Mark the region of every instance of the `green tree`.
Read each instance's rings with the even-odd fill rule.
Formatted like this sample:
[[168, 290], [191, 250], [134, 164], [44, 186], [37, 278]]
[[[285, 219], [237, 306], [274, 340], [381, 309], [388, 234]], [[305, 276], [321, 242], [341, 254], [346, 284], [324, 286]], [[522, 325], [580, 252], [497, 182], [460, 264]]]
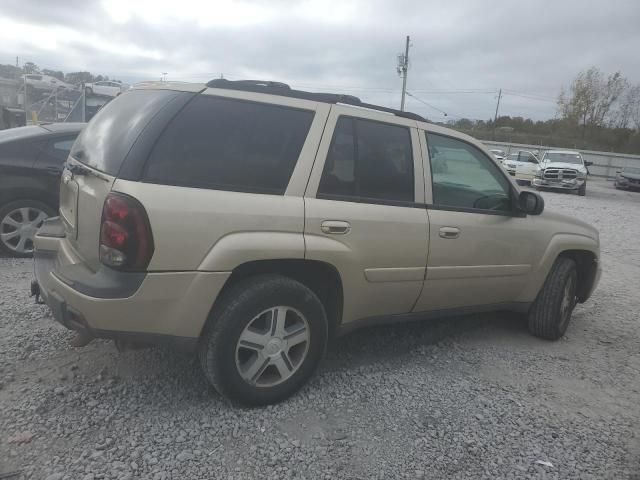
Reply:
[[563, 119], [569, 120], [579, 124], [582, 128], [582, 138], [584, 139], [587, 127], [603, 127], [612, 112], [612, 108], [619, 98], [628, 87], [628, 82], [618, 71], [605, 78], [604, 74], [596, 67], [592, 67], [587, 70], [579, 73], [573, 81], [568, 95], [562, 88], [558, 100], [559, 111]]
[[26, 62], [23, 66], [23, 72], [26, 74], [37, 74], [41, 73], [40, 69], [37, 65], [32, 62]]

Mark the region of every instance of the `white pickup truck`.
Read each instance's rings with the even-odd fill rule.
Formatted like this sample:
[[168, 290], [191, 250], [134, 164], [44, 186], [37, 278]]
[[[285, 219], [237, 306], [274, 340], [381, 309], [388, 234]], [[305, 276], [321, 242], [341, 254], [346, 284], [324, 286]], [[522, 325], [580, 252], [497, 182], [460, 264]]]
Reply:
[[[537, 189], [546, 188], [576, 191], [581, 196], [586, 195], [587, 177], [589, 173], [587, 168], [593, 162], [586, 162], [578, 151], [553, 150], [545, 153], [540, 163], [535, 170], [530, 184]], [[530, 170], [523, 167], [516, 172], [516, 179], [521, 178], [523, 179], [529, 175]]]

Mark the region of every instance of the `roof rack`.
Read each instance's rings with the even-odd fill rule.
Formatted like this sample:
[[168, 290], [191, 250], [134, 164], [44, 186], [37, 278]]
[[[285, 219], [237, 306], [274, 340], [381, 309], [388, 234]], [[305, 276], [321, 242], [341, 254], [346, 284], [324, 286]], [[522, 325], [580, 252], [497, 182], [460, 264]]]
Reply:
[[406, 112], [363, 102], [357, 97], [350, 95], [326, 93], [316, 93], [292, 89], [288, 84], [278, 82], [255, 80], [244, 80], [232, 81], [221, 78], [209, 81], [206, 86], [212, 88], [219, 88], [269, 94], [335, 104], [339, 103], [390, 113], [399, 117], [411, 119], [419, 121], [426, 121], [422, 116], [410, 112]]

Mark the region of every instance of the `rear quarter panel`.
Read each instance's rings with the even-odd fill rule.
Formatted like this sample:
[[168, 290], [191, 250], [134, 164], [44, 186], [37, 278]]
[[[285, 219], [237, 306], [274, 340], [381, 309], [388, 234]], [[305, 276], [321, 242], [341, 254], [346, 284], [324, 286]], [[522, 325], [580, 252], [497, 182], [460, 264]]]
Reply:
[[244, 262], [258, 259], [273, 258], [304, 258], [304, 242], [302, 234], [304, 225], [304, 203], [301, 197], [258, 194], [161, 185], [121, 180], [117, 180], [113, 186], [113, 190], [133, 196], [140, 201], [147, 211], [153, 235], [155, 250], [148, 269], [152, 271], [229, 271]]

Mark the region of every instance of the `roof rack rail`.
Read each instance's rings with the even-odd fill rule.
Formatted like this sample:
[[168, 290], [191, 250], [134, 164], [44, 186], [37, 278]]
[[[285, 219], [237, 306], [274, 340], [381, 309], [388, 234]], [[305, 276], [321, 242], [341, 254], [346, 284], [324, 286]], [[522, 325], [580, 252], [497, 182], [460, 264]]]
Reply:
[[363, 102], [356, 96], [341, 94], [310, 92], [292, 89], [289, 85], [279, 82], [255, 80], [244, 80], [232, 81], [221, 78], [209, 81], [206, 86], [212, 88], [219, 88], [270, 94], [334, 104], [340, 103], [389, 113], [399, 117], [411, 119], [419, 121], [426, 121], [423, 117], [417, 114], [380, 106]]

